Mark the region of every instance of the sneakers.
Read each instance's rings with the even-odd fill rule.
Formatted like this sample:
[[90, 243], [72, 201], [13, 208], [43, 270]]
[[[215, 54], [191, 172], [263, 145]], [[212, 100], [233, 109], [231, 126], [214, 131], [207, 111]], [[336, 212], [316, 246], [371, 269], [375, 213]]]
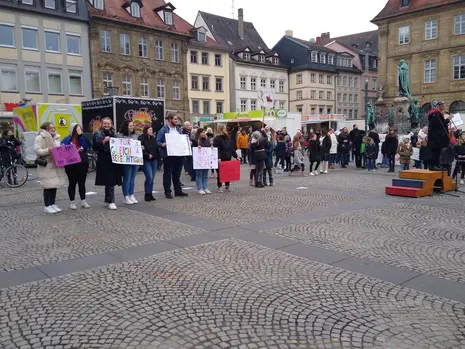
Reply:
[[226, 186], [225, 188], [225, 192], [231, 192], [231, 190], [229, 186]]
[[314, 171], [315, 176], [316, 175], [319, 175], [318, 171]]
[[223, 193], [224, 191], [223, 187], [219, 187], [217, 191], [220, 193]]
[[87, 200], [82, 200], [81, 203], [81, 208], [88, 209], [90, 208], [90, 205], [85, 201]]
[[138, 202], [134, 195], [132, 195], [129, 197], [131, 201], [135, 204], [139, 203]]
[[73, 201], [71, 202], [70, 203], [70, 209], [73, 210], [77, 210], [77, 207], [74, 201]]
[[322, 173], [327, 174], [328, 174], [328, 170], [326, 170]]
[[465, 182], [462, 178], [462, 180], [460, 180], [460, 184], [462, 185], [465, 184]]
[[52, 206], [46, 206], [48, 207], [44, 207], [44, 212], [48, 214], [53, 214], [57, 213], [53, 208]]
[[111, 210], [117, 210], [117, 205], [116, 207], [115, 203], [110, 203], [109, 205], [108, 203], [108, 208]]
[[127, 196], [126, 196], [123, 201], [123, 204], [132, 205], [135, 203], [129, 198], [131, 197]]
[[51, 206], [53, 210], [57, 213], [62, 212], [62, 211], [59, 207], [54, 204], [54, 205]]
[[205, 195], [207, 193], [203, 190], [198, 190], [198, 194], [203, 195]]
[[315, 176], [315, 173], [314, 172], [310, 172], [309, 175], [311, 176]]
[[211, 194], [211, 191], [209, 189], [205, 189], [204, 192], [207, 194]]

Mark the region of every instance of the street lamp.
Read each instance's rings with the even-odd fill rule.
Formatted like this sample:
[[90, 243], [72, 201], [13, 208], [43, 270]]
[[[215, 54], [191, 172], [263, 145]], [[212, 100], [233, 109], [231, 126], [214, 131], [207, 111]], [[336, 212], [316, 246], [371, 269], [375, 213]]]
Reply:
[[366, 78], [365, 83], [365, 132], [367, 135], [368, 129], [368, 78]]

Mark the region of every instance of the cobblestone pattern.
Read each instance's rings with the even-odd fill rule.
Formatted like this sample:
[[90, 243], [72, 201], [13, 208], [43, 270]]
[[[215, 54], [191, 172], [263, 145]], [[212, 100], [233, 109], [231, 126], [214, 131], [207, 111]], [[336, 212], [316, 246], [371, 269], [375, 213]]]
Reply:
[[161, 240], [167, 240], [183, 236], [201, 233], [200, 229], [139, 212], [122, 208], [117, 211], [112, 211], [102, 208], [94, 208], [90, 210], [84, 210], [68, 211], [62, 214], [46, 217], [42, 214], [36, 214], [34, 209], [10, 209], [0, 209], [0, 220], [2, 224], [0, 228], [0, 271], [6, 271], [91, 255], [134, 246], [152, 243]]
[[224, 240], [187, 249], [170, 252], [137, 261], [119, 264], [0, 291], [0, 348], [101, 348], [218, 349], [222, 348], [263, 349], [403, 348], [432, 349], [465, 347], [465, 305], [322, 264], [308, 261], [252, 244], [233, 240]]
[[311, 245], [342, 252], [362, 258], [367, 258], [382, 263], [460, 282], [465, 284], [465, 220], [463, 210], [402, 203], [388, 205], [341, 215], [314, 220], [307, 223], [269, 230], [268, 233], [295, 240]]

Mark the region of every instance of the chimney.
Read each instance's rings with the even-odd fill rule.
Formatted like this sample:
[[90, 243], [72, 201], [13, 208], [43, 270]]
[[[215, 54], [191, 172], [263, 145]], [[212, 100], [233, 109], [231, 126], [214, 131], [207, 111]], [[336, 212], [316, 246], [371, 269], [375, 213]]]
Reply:
[[285, 33], [286, 37], [287, 36], [293, 37], [293, 31], [291, 30], [286, 30]]
[[320, 40], [319, 44], [321, 45], [325, 45], [331, 42], [330, 36], [330, 32], [325, 32], [327, 33], [321, 33]]
[[238, 10], [238, 33], [241, 39], [244, 39], [244, 25], [243, 14], [243, 10], [244, 9], [240, 8]]

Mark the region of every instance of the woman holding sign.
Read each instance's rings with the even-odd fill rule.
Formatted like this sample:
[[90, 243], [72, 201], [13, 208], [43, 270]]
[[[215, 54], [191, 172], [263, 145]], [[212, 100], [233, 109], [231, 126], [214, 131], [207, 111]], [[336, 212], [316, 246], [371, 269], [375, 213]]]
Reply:
[[[196, 169], [196, 184], [199, 195], [211, 194], [211, 192], [208, 188], [208, 177], [209, 169]], [[196, 133], [195, 138], [192, 143], [192, 147], [198, 147], [200, 152], [201, 147], [208, 148], [212, 147], [211, 143], [207, 136], [206, 130], [202, 128], [198, 128]]]
[[[138, 202], [134, 195], [135, 187], [135, 180], [139, 167], [140, 166], [134, 165], [122, 165], [123, 175], [123, 180], [122, 189], [124, 197], [123, 203], [128, 205], [137, 204]], [[118, 134], [117, 135], [118, 138], [126, 138], [133, 139], [137, 140], [138, 136], [136, 135], [133, 122], [130, 120], [125, 120], [121, 126]]]
[[[221, 131], [221, 134], [214, 138], [214, 147], [218, 148], [218, 153], [219, 161], [230, 161], [232, 157], [238, 160], [238, 156], [234, 148], [234, 143], [229, 136], [228, 131], [226, 126], [224, 126]], [[220, 173], [218, 168], [218, 178], [217, 180], [218, 192], [223, 192], [222, 183], [220, 180]], [[230, 183], [226, 181], [225, 186], [225, 190], [230, 192]]]
[[52, 153], [52, 149], [60, 146], [60, 135], [56, 133], [55, 125], [49, 122], [46, 122], [41, 125], [41, 129], [38, 136], [36, 137], [34, 145], [34, 150], [37, 156], [36, 163], [38, 166], [38, 173], [41, 185], [44, 189], [43, 195], [44, 197], [44, 212], [50, 214], [60, 213], [62, 210], [55, 204], [57, 189], [65, 184], [65, 175], [63, 169], [56, 166]]
[[75, 202], [76, 184], [79, 189], [79, 194], [81, 201], [81, 208], [91, 208], [86, 201], [86, 181], [89, 165], [87, 153], [88, 145], [89, 143], [83, 134], [82, 127], [76, 123], [70, 124], [70, 135], [63, 139], [61, 145], [74, 145], [77, 149], [80, 156], [81, 162], [69, 165], [65, 167], [65, 171], [68, 177], [69, 184], [68, 189], [68, 193], [70, 201], [70, 207], [73, 211], [77, 209]]
[[155, 199], [153, 196], [153, 190], [154, 180], [158, 164], [159, 152], [158, 145], [154, 135], [153, 129], [151, 125], [149, 125], [144, 127], [143, 134], [138, 138], [142, 145], [144, 162], [143, 165], [143, 170], [145, 177], [144, 189], [146, 202], [155, 201]]

